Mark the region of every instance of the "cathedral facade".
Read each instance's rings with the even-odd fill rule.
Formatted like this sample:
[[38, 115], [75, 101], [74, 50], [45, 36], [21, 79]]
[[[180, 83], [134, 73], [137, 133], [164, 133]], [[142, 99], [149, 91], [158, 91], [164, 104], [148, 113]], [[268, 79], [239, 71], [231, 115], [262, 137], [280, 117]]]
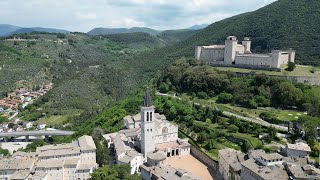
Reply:
[[139, 166], [145, 163], [152, 164], [153, 166], [164, 165], [167, 158], [186, 155], [190, 154], [190, 145], [187, 140], [180, 139], [178, 136], [178, 125], [168, 121], [164, 115], [155, 112], [155, 109], [151, 101], [151, 97], [149, 91], [147, 90], [144, 97], [144, 103], [139, 114], [133, 116], [129, 115], [123, 118], [124, 124], [124, 129], [118, 132], [104, 135], [104, 138], [108, 141], [109, 147], [114, 148], [116, 162], [120, 164], [123, 163], [131, 164], [132, 169], [131, 173], [139, 173]]

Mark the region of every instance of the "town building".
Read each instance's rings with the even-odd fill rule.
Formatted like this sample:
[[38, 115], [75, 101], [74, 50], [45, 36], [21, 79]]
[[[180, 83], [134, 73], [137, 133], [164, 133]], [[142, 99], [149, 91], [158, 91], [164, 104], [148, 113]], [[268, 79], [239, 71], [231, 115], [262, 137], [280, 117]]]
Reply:
[[242, 168], [241, 164], [245, 159], [245, 154], [240, 151], [234, 150], [235, 149], [225, 148], [227, 149], [223, 149], [219, 150], [219, 172], [220, 174], [223, 178], [225, 180], [231, 179], [236, 180], [240, 180], [241, 172], [241, 168]]
[[140, 169], [139, 167], [145, 163], [151, 164], [153, 166], [157, 166], [161, 164], [161, 162], [170, 157], [176, 157], [190, 154], [190, 145], [187, 140], [178, 139], [178, 126], [168, 121], [165, 116], [157, 113], [155, 113], [155, 109], [151, 102], [151, 97], [148, 90], [145, 93], [144, 104], [141, 108], [141, 113], [133, 116], [126, 116], [123, 120], [126, 128], [118, 132], [104, 135], [104, 137], [108, 142], [109, 146], [113, 148], [115, 152], [115, 159], [118, 164], [126, 163], [131, 165], [131, 174], [139, 173]]
[[242, 165], [241, 176], [241, 180], [272, 180], [279, 179], [284, 180], [289, 178], [287, 173], [283, 165], [282, 164], [278, 164], [271, 166], [266, 166], [261, 164], [257, 161], [253, 159], [249, 159], [241, 163]]
[[45, 123], [40, 123], [38, 124], [37, 125], [37, 129], [40, 130], [45, 129], [46, 125]]
[[304, 141], [300, 140], [296, 140], [294, 144], [287, 143], [284, 149], [284, 153], [289, 157], [301, 157], [303, 158], [308, 157], [311, 150], [310, 146]]
[[24, 128], [29, 129], [33, 127], [33, 123], [31, 122], [24, 122], [23, 125]]
[[36, 162], [36, 158], [34, 157], [28, 157], [22, 156], [24, 157], [13, 157], [9, 158], [5, 157], [6, 158], [0, 158], [0, 180], [19, 179], [26, 179], [27, 177], [31, 172]]
[[18, 152], [14, 153], [12, 157], [8, 158], [0, 158], [0, 180], [14, 179], [43, 180], [52, 180], [61, 179], [76, 180], [80, 179], [82, 180], [89, 179], [91, 174], [98, 166], [96, 162], [96, 147], [91, 136], [87, 136], [85, 135], [70, 143], [64, 144], [48, 145], [37, 148], [35, 153], [30, 153]]
[[242, 44], [238, 44], [237, 37], [233, 36], [228, 36], [225, 41], [225, 45], [196, 46], [195, 51], [195, 57], [197, 60], [201, 60], [211, 65], [217, 65], [234, 66], [252, 68], [266, 68], [279, 69], [283, 66], [295, 61], [295, 52], [291, 48], [287, 51], [274, 50], [268, 54], [256, 54], [251, 52], [251, 41], [248, 37], [243, 39]]
[[320, 171], [319, 169], [314, 167], [314, 166], [309, 165], [291, 164], [286, 164], [285, 166], [289, 175], [290, 179], [303, 180], [311, 180], [320, 179]]

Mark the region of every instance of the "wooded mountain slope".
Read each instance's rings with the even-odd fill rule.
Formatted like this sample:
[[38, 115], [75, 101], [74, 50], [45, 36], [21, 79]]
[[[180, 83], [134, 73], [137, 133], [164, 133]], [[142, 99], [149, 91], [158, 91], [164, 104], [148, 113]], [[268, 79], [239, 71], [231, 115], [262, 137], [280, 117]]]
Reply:
[[227, 36], [232, 35], [237, 36], [240, 41], [245, 37], [250, 37], [252, 40], [252, 48], [253, 52], [269, 52], [274, 49], [285, 49], [292, 48], [297, 51], [297, 62], [303, 64], [320, 65], [320, 55], [319, 51], [320, 47], [320, 35], [319, 31], [320, 27], [320, 1], [316, 0], [280, 0], [253, 12], [246, 13], [229, 18], [212, 24], [188, 39], [179, 43], [171, 48], [174, 54], [182, 56], [194, 56], [194, 47], [199, 45], [218, 44], [224, 44], [224, 41]]

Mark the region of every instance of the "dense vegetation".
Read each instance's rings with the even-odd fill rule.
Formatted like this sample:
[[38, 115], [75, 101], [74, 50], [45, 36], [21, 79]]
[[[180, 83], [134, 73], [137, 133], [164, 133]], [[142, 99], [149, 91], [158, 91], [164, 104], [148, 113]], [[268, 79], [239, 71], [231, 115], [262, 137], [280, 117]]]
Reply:
[[141, 177], [137, 175], [131, 175], [130, 172], [131, 168], [130, 165], [124, 164], [120, 165], [106, 166], [100, 168], [94, 172], [91, 176], [90, 180], [141, 180]]
[[136, 66], [130, 65], [128, 58], [136, 54], [140, 54], [151, 49], [154, 49], [165, 45], [155, 37], [144, 33], [125, 34], [122, 36], [116, 35], [112, 35], [101, 37], [91, 37], [87, 35], [77, 33], [64, 35], [65, 34], [32, 33], [17, 36], [31, 41], [0, 41], [0, 79], [2, 83], [0, 85], [0, 97], [4, 96], [15, 88], [20, 87], [28, 87], [31, 89], [39, 85], [51, 82], [54, 82], [54, 89], [49, 93], [43, 97], [32, 106], [29, 106], [21, 115], [22, 119], [35, 121], [40, 118], [44, 112], [48, 117], [53, 115], [55, 116], [59, 115], [68, 116], [68, 120], [83, 113], [89, 115], [96, 114], [107, 106], [109, 102], [123, 97], [127, 95], [139, 86], [143, 80], [144, 69], [138, 69], [139, 64]]
[[307, 111], [314, 116], [320, 117], [320, 113], [319, 102], [320, 104], [319, 88], [299, 83], [295, 83], [276, 77], [271, 77], [264, 74], [260, 74], [242, 77], [232, 73], [222, 72], [209, 66], [200, 64], [192, 60], [188, 61], [184, 60], [179, 60], [167, 68], [158, 78], [157, 85], [162, 92], [174, 91], [180, 93], [185, 93], [205, 99], [213, 97], [217, 97], [217, 101], [221, 103], [230, 103], [248, 108], [267, 107], [296, 108]]
[[150, 28], [138, 27], [134, 27], [129, 29], [125, 28], [97, 28], [93, 29], [87, 33], [90, 35], [102, 35], [117, 34], [134, 33], [138, 32], [147, 33], [151, 35], [155, 35], [159, 33], [159, 31]]

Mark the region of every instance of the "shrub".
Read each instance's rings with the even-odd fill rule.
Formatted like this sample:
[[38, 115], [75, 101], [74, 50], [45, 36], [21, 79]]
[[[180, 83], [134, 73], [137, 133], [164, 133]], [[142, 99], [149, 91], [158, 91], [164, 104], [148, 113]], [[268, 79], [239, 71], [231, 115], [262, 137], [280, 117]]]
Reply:
[[233, 100], [233, 95], [228, 93], [220, 93], [218, 96], [217, 102], [218, 101], [220, 103], [231, 103]]
[[289, 71], [294, 71], [295, 67], [296, 69], [296, 64], [292, 62], [290, 62], [289, 61], [288, 66], [286, 70]]
[[163, 93], [167, 93], [169, 90], [169, 86], [164, 82], [162, 83], [161, 84], [159, 88], [160, 92]]

